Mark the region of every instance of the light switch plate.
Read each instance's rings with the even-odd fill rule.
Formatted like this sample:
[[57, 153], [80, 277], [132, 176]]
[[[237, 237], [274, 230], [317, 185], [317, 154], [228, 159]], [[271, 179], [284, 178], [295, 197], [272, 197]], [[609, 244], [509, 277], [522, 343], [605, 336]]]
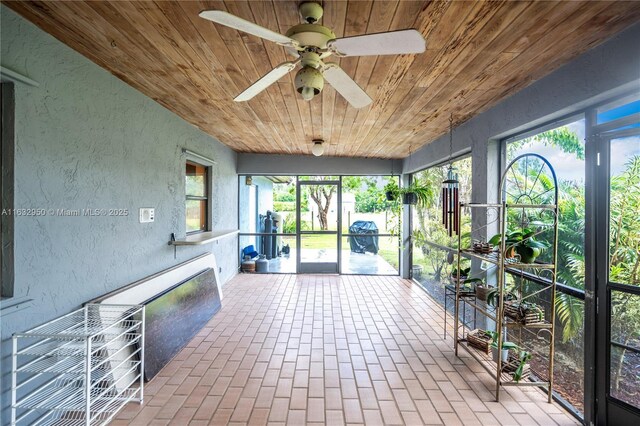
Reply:
[[147, 223], [154, 222], [155, 210], [154, 208], [140, 208], [139, 211], [139, 222], [142, 223]]

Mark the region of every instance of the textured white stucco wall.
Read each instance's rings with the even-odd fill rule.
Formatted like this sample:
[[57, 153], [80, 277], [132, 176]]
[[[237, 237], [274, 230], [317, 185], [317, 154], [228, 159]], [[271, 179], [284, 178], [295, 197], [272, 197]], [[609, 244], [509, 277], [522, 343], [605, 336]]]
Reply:
[[[2, 412], [6, 416], [10, 381], [10, 337], [13, 332], [24, 330], [79, 307], [83, 302], [208, 251], [213, 251], [222, 270], [220, 275], [223, 283], [236, 273], [238, 265], [236, 236], [206, 246], [178, 247], [175, 260], [173, 248], [167, 245], [172, 232], [185, 236], [184, 156], [180, 150], [184, 147], [216, 160], [213, 170], [213, 229], [237, 229], [237, 195], [236, 154], [232, 151], [3, 6], [1, 10], [1, 64], [40, 83], [39, 88], [15, 83], [16, 114], [15, 207], [53, 209], [129, 209], [129, 215], [122, 217], [56, 217], [49, 214], [43, 217], [15, 217], [15, 300], [34, 299], [21, 310], [3, 309], [0, 320], [2, 340]], [[155, 223], [138, 224], [139, 207], [155, 207]], [[3, 417], [0, 423], [6, 424], [7, 417]]]

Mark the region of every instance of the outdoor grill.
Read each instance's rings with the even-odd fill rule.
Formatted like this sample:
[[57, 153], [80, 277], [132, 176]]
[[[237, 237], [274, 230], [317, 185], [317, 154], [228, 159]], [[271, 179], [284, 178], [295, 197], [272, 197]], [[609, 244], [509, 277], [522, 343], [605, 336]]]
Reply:
[[[378, 229], [376, 225], [373, 221], [355, 221], [349, 228], [349, 233], [352, 234], [349, 238], [351, 251], [357, 253], [362, 253], [369, 252], [377, 255], [379, 249], [378, 242]], [[358, 235], [352, 235], [354, 234], [360, 234]], [[372, 235], [365, 235], [370, 234]]]

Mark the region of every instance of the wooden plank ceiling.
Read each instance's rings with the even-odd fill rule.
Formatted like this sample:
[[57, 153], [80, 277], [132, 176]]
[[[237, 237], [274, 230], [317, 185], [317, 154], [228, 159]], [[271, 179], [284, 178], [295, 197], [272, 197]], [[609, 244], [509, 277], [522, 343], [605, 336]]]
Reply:
[[279, 63], [290, 59], [282, 47], [199, 18], [197, 13], [206, 9], [222, 9], [281, 33], [300, 22], [296, 1], [85, 1], [5, 2], [10, 8], [197, 127], [239, 152], [309, 154], [314, 137], [326, 140], [325, 155], [401, 158], [448, 131], [450, 112], [458, 123], [466, 121], [640, 19], [640, 8], [636, 1], [538, 1], [324, 1], [325, 15], [320, 23], [333, 29], [338, 37], [416, 27], [427, 39], [427, 51], [419, 55], [408, 55], [335, 59], [375, 101], [364, 109], [354, 109], [327, 84], [321, 95], [307, 103], [294, 91], [294, 72], [247, 103], [234, 103], [232, 98]]

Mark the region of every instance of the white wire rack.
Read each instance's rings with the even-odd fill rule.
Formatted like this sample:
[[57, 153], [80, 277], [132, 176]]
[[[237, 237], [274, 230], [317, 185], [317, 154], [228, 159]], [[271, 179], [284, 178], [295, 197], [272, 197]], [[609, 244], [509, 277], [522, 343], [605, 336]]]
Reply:
[[144, 342], [144, 305], [128, 305], [89, 304], [83, 308], [22, 333], [14, 333], [13, 338], [12, 369], [12, 425], [106, 425], [128, 401], [143, 402]]

